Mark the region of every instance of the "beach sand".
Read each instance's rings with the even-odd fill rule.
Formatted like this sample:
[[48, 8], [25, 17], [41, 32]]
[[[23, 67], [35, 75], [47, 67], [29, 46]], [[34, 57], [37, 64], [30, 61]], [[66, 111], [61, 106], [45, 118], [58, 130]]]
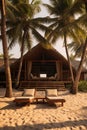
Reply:
[[[29, 106], [16, 106], [14, 102], [13, 101], [15, 97], [9, 98], [5, 98], [3, 97], [5, 93], [5, 89], [0, 89], [0, 130], [87, 130], [87, 93], [79, 93], [78, 91], [77, 95], [73, 95], [71, 94], [67, 91], [60, 91], [58, 92], [59, 96], [60, 96], [66, 100], [63, 107], [49, 106], [49, 104], [40, 102], [37, 105], [36, 103], [32, 104]], [[13, 92], [14, 96], [18, 96], [21, 95], [22, 92], [21, 91], [13, 90]]]

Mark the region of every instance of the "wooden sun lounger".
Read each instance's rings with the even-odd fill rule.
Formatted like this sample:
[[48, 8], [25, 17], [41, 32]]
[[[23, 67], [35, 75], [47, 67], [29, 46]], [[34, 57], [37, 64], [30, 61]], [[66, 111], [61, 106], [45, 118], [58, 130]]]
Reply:
[[58, 103], [61, 103], [61, 106], [63, 106], [63, 104], [65, 101], [65, 99], [57, 97], [47, 97], [47, 102], [51, 105]]
[[25, 97], [21, 96], [23, 97], [16, 97], [14, 100], [14, 101], [16, 104], [17, 105], [25, 104], [30, 105], [31, 101], [32, 103], [34, 99], [33, 97]]
[[61, 103], [61, 106], [63, 106], [63, 104], [65, 101], [66, 100], [59, 96], [58, 95], [57, 89], [47, 89], [46, 92], [46, 98], [47, 102], [51, 105], [59, 103]]
[[28, 104], [28, 105], [34, 101], [35, 93], [35, 89], [24, 89], [24, 91], [22, 95], [23, 96], [17, 97], [15, 98], [14, 101], [16, 104], [16, 105], [27, 104]]

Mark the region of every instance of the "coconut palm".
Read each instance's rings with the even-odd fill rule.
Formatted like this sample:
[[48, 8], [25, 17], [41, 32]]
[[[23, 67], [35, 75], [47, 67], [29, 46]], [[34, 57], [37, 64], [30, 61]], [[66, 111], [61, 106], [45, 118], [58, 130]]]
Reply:
[[[23, 54], [26, 49], [26, 46], [29, 50], [31, 48], [32, 40], [32, 35], [39, 41], [45, 43], [46, 43], [46, 42], [45, 38], [41, 35], [39, 31], [41, 29], [43, 30], [47, 30], [47, 27], [45, 25], [41, 24], [42, 19], [40, 18], [34, 18], [34, 16], [39, 10], [40, 12], [40, 10], [39, 6], [40, 2], [35, 0], [32, 0], [30, 4], [28, 0], [23, 1], [25, 0], [18, 1], [18, 0], [17, 1], [13, 0], [12, 2], [14, 6], [15, 4], [16, 10], [15, 9], [11, 10], [13, 11], [15, 16], [15, 20], [14, 21], [10, 19], [9, 17], [7, 22], [8, 28], [7, 35], [10, 42], [9, 46], [11, 49], [18, 40], [18, 44], [19, 43], [21, 50], [21, 55], [19, 69], [17, 78], [17, 82], [16, 85], [18, 86], [20, 78], [21, 71], [23, 58]], [[36, 29], [40, 29], [38, 30]]]
[[5, 96], [8, 97], [12, 97], [12, 87], [11, 76], [9, 64], [8, 53], [7, 45], [6, 34], [6, 29], [5, 31], [6, 27], [6, 19], [5, 6], [5, 1], [3, 0], [0, 1], [1, 15], [1, 28], [2, 40], [3, 46], [4, 60], [5, 67], [6, 77], [6, 92]]
[[67, 43], [67, 39], [68, 37], [72, 39], [77, 42], [81, 43], [80, 38], [80, 37], [84, 37], [85, 33], [84, 29], [80, 27], [77, 23], [75, 19], [75, 14], [78, 13], [81, 15], [84, 13], [84, 5], [81, 0], [80, 1], [76, 0], [75, 1], [71, 0], [62, 0], [64, 1], [58, 0], [51, 0], [51, 4], [50, 5], [46, 4], [44, 5], [49, 9], [47, 10], [51, 13], [49, 14], [53, 14], [58, 17], [55, 18], [55, 19], [54, 23], [49, 26], [49, 27], [54, 29], [53, 30], [50, 34], [47, 34], [48, 39], [52, 39], [51, 40], [52, 43], [56, 41], [60, 36], [64, 39], [64, 41], [67, 57], [69, 63], [71, 74], [72, 80], [74, 85], [75, 81], [74, 83], [74, 78], [71, 64], [68, 52]]
[[[78, 83], [79, 81], [82, 68], [85, 58], [87, 52], [87, 33], [86, 36], [85, 34], [86, 38], [83, 39], [85, 40], [81, 42], [84, 43], [78, 47], [82, 47], [82, 50], [80, 63], [76, 73], [75, 80], [72, 91], [72, 93], [76, 94], [78, 90]], [[87, 30], [87, 0], [82, 0], [83, 4], [84, 2], [85, 15], [83, 16], [79, 19], [80, 23], [82, 26], [83, 29], [85, 27]]]

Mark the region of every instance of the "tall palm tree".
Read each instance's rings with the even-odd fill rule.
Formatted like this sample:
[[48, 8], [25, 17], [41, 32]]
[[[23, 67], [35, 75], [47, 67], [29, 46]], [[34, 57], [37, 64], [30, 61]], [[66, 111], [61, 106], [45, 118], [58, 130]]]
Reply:
[[21, 70], [22, 66], [23, 56], [24, 50], [26, 49], [26, 45], [29, 50], [31, 48], [32, 40], [32, 36], [30, 35], [34, 34], [33, 35], [37, 40], [41, 42], [46, 43], [46, 41], [44, 37], [40, 34], [38, 29], [46, 30], [47, 28], [46, 26], [41, 24], [42, 19], [40, 18], [34, 18], [34, 16], [39, 10], [40, 12], [39, 4], [41, 3], [35, 0], [32, 0], [30, 4], [28, 0], [23, 1], [25, 0], [18, 1], [18, 0], [17, 1], [13, 0], [13, 3], [17, 9], [18, 10], [11, 10], [13, 11], [15, 15], [15, 19], [14, 21], [9, 18], [7, 22], [8, 27], [7, 36], [8, 34], [8, 39], [10, 39], [10, 44], [9, 46], [10, 48], [14, 46], [14, 42], [15, 44], [17, 40], [18, 41], [21, 49], [21, 55], [19, 69], [17, 79], [16, 85], [18, 86], [20, 78]]
[[[78, 90], [78, 83], [79, 81], [82, 68], [82, 66], [84, 62], [87, 50], [87, 33], [86, 35], [85, 42], [84, 43], [81, 57], [81, 60], [76, 74], [75, 81], [73, 86], [72, 93], [76, 94]], [[87, 27], [87, 0], [82, 0], [82, 2], [83, 2], [85, 6], [85, 10], [86, 16], [83, 20], [82, 18], [82, 22], [81, 20], [83, 27], [85, 24], [86, 29]]]
[[[83, 35], [82, 39], [81, 37], [80, 39], [81, 43], [82, 44], [77, 47], [78, 49], [76, 49], [76, 52], [77, 54], [79, 49], [79, 51], [82, 50], [82, 53], [80, 53], [81, 57], [80, 63], [77, 70], [76, 74], [75, 79], [72, 90], [72, 93], [75, 94], [78, 92], [78, 84], [80, 77], [82, 69], [83, 63], [84, 63], [87, 51], [87, 32], [86, 30], [84, 37]], [[85, 14], [78, 19], [78, 21], [80, 24], [82, 28], [86, 28], [87, 31], [87, 1], [87, 0], [81, 0], [84, 10], [85, 10]], [[73, 46], [74, 47], [76, 47], [77, 45], [74, 46], [74, 43]]]
[[12, 85], [11, 76], [9, 64], [8, 51], [7, 46], [6, 33], [6, 18], [5, 5], [5, 0], [1, 0], [0, 2], [1, 14], [1, 28], [2, 40], [3, 46], [4, 60], [5, 67], [6, 77], [6, 91], [5, 96], [8, 97], [12, 97]]
[[[74, 83], [74, 79], [71, 63], [69, 56], [67, 45], [67, 38], [70, 38], [74, 40], [75, 41], [79, 41], [79, 34], [78, 36], [77, 33], [78, 31], [78, 35], [80, 30], [81, 35], [85, 34], [84, 33], [83, 29], [82, 29], [74, 22], [75, 20], [75, 13], [82, 13], [83, 9], [82, 11], [82, 5], [83, 7], [81, 0], [80, 2], [71, 0], [62, 0], [64, 1], [58, 0], [52, 0], [50, 1], [51, 3], [50, 5], [46, 4], [43, 4], [48, 8], [48, 12], [49, 11], [51, 15], [54, 15], [55, 19], [53, 23], [54, 24], [52, 24], [48, 27], [53, 29], [53, 31], [47, 36], [49, 40], [50, 38], [52, 43], [53, 43], [60, 37], [62, 37], [64, 39], [64, 43], [66, 51], [66, 53], [70, 69], [72, 80], [73, 84]], [[78, 9], [77, 7], [78, 5]]]

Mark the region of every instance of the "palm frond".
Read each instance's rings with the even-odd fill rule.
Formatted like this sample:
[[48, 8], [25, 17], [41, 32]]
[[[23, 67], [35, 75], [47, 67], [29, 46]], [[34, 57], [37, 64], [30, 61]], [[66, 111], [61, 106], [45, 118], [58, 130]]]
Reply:
[[34, 15], [40, 12], [41, 11], [40, 4], [41, 6], [41, 1], [39, 0], [32, 0], [31, 5], [34, 11]]
[[46, 4], [42, 4], [47, 8], [47, 12], [48, 11], [50, 15], [52, 15], [54, 11], [54, 8], [50, 5]]
[[33, 11], [31, 5], [24, 3], [26, 4], [22, 3], [20, 3], [17, 5], [18, 11], [16, 12], [14, 12], [18, 14], [18, 16], [23, 17], [23, 16], [26, 17], [27, 17], [27, 16], [31, 18], [33, 14]]
[[44, 25], [38, 22], [33, 22], [31, 19], [31, 26], [36, 27], [34, 28], [39, 29], [43, 31], [43, 32], [45, 31], [49, 31], [53, 30]]
[[83, 15], [85, 11], [84, 6], [84, 2], [81, 0], [76, 0], [74, 1], [72, 0], [72, 2], [68, 7], [65, 12], [64, 16], [66, 17], [68, 15], [74, 15], [78, 14], [76, 15], [80, 14], [81, 17]]
[[[23, 49], [25, 53], [26, 50], [30, 50], [32, 44], [32, 40], [30, 31], [25, 31], [27, 32], [23, 32], [25, 33], [24, 42], [23, 41], [24, 45], [23, 44], [24, 47]], [[20, 45], [21, 47], [21, 42]]]
[[40, 17], [31, 19], [35, 22], [38, 22], [44, 24], [44, 23], [47, 24], [53, 23], [58, 20], [60, 19], [58, 17], [52, 18], [51, 18], [48, 16], [44, 17]]
[[79, 43], [71, 42], [73, 43], [68, 44], [68, 48], [73, 52], [74, 52], [74, 57], [78, 57], [76, 58], [81, 57], [83, 48], [84, 46], [84, 44], [79, 45]]
[[[9, 40], [10, 41], [12, 42], [9, 42], [9, 47], [11, 50], [14, 45], [14, 42], [16, 45], [16, 41], [18, 41], [21, 34], [22, 34], [21, 31], [22, 26], [23, 25], [19, 24], [15, 27], [10, 29], [6, 32]], [[21, 37], [22, 37], [22, 36], [21, 35]]]
[[37, 41], [41, 42], [46, 43], [46, 40], [36, 29], [32, 28], [32, 33], [36, 39]]

